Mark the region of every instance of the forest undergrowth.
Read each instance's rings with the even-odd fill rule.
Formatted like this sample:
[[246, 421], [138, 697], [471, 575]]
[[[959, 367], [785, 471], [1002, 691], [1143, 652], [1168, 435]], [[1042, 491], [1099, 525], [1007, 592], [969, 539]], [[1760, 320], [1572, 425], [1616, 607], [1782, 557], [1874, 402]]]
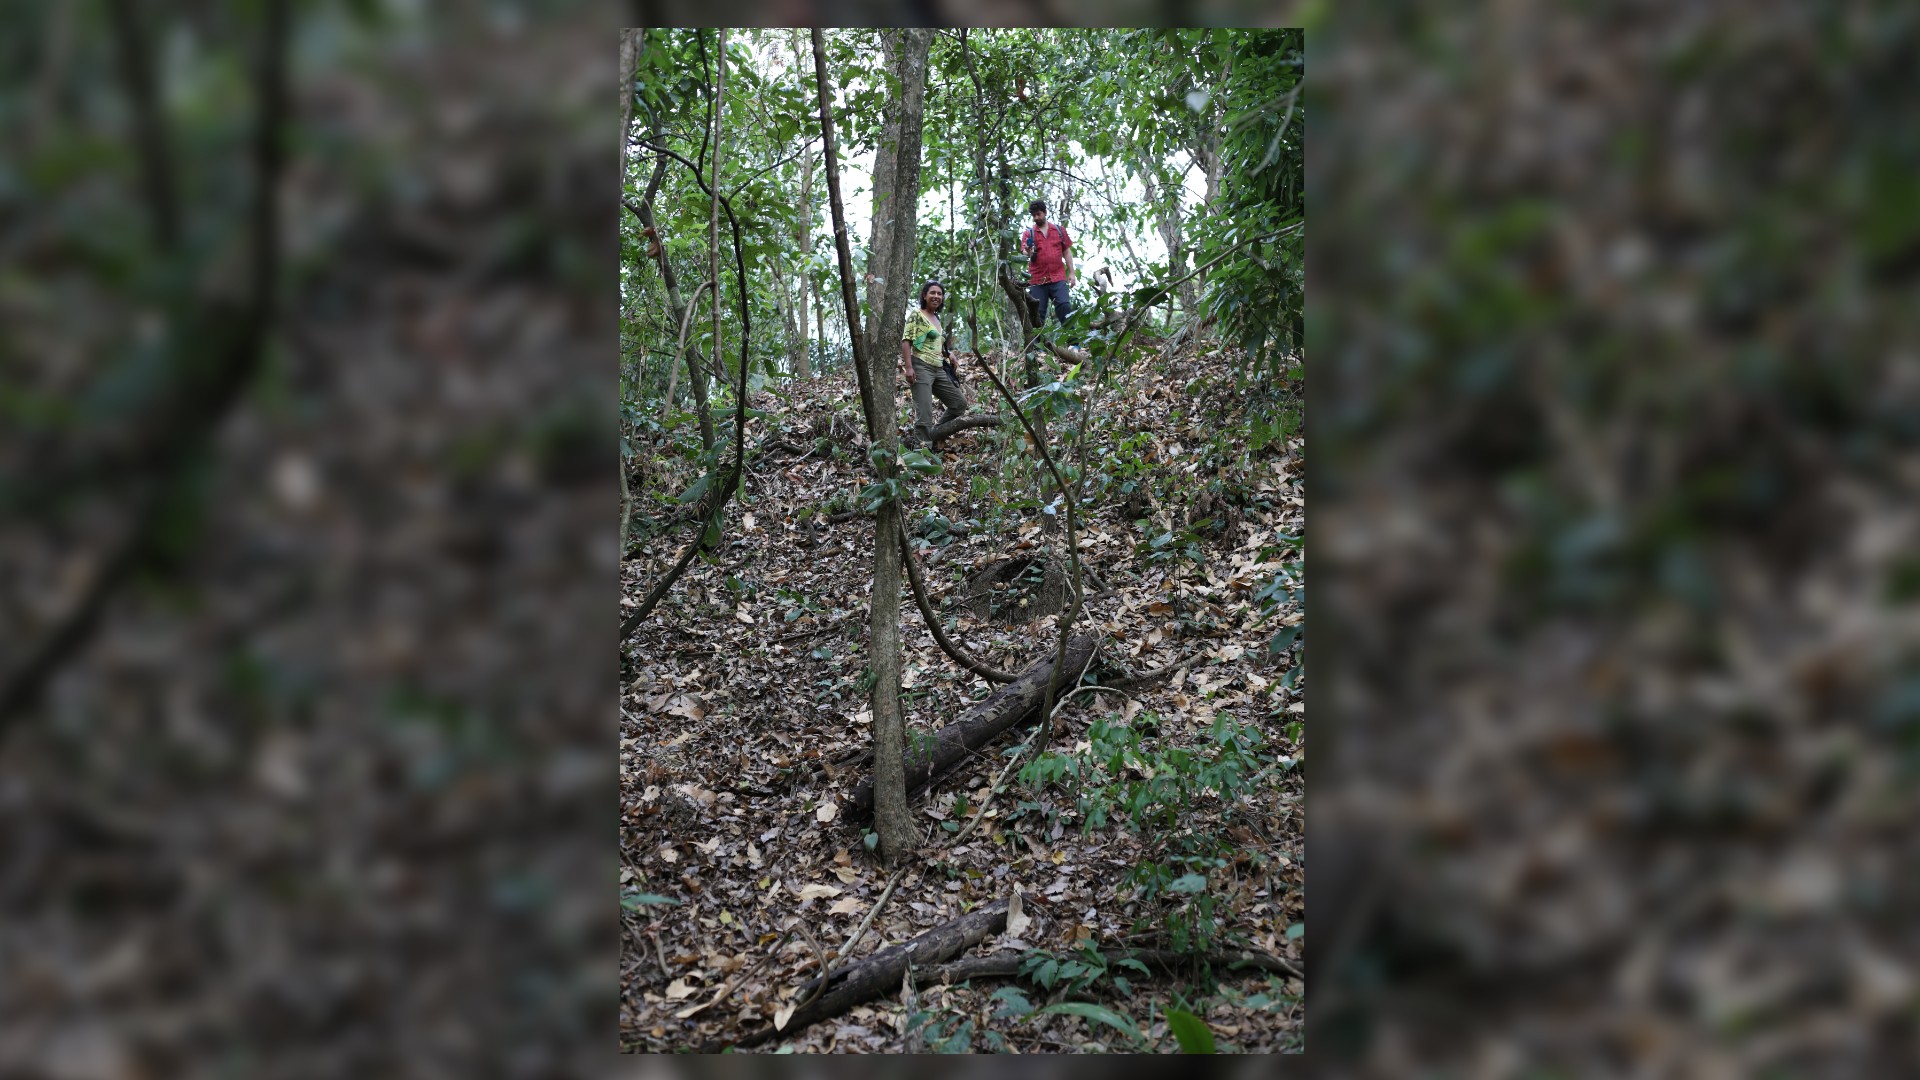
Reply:
[[[1017, 957], [1017, 971], [968, 981], [921, 969], [888, 995], [760, 1045], [774, 1051], [1167, 1051], [1209, 1042], [1221, 1051], [1268, 1052], [1301, 1048], [1304, 896], [1304, 461], [1299, 366], [1256, 380], [1237, 351], [1205, 339], [1173, 359], [1154, 352], [1092, 393], [1057, 363], [1022, 407], [1049, 416], [1046, 438], [1071, 482], [1078, 478], [1083, 607], [1072, 629], [1101, 636], [1080, 685], [1130, 685], [1124, 690], [1067, 689], [1045, 752], [1030, 749], [1036, 727], [1016, 727], [911, 797], [922, 847], [897, 869], [882, 865], [848, 795], [871, 771], [865, 652], [874, 524], [856, 495], [872, 478], [851, 368], [749, 395], [748, 474], [709, 552], [622, 648], [622, 1049], [661, 1052], [720, 1046], [792, 1014], [827, 958], [837, 968], [1017, 892], [1018, 914], [965, 957]], [[968, 371], [967, 396], [1010, 422], [960, 433], [939, 446], [940, 472], [915, 480], [904, 503], [908, 532], [947, 635], [986, 664], [1014, 673], [1053, 655], [1059, 609], [1071, 587], [1061, 504], [1039, 459], [986, 378]], [[623, 568], [623, 612], [631, 610], [691, 536], [699, 464], [656, 425], [654, 453], [636, 453], [634, 542]], [[903, 702], [911, 739], [927, 736], [995, 689], [941, 652], [903, 588]], [[1128, 950], [1216, 958], [1213, 964], [1148, 965]], [[1274, 962], [1229, 970], [1218, 958], [1248, 952]], [[880, 911], [843, 960], [838, 957], [878, 902]]]

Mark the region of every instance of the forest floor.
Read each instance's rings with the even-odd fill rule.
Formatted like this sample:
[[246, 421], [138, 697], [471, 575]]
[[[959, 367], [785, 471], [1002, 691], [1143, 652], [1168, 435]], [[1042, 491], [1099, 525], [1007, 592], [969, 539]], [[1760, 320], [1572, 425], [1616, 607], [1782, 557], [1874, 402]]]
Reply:
[[[1097, 397], [1083, 462], [1099, 493], [1078, 509], [1087, 600], [1073, 630], [1101, 634], [1100, 652], [1082, 681], [1107, 682], [1173, 664], [1172, 674], [1122, 693], [1077, 693], [1059, 712], [1045, 758], [989, 790], [1034, 728], [1019, 726], [909, 799], [924, 840], [847, 962], [1021, 891], [1028, 921], [963, 955], [1046, 954], [1062, 962], [1024, 977], [901, 989], [757, 1047], [778, 1052], [1175, 1050], [1167, 1008], [1200, 1014], [1222, 1052], [1301, 1050], [1303, 980], [1290, 974], [1217, 968], [1177, 975], [1095, 964], [1093, 950], [1175, 947], [1252, 950], [1304, 969], [1304, 679], [1298, 646], [1305, 473], [1295, 368], [1281, 381], [1234, 382], [1244, 358], [1206, 342], [1183, 358], [1149, 354]], [[855, 932], [895, 875], [872, 852], [845, 799], [870, 770], [871, 720], [862, 681], [872, 572], [872, 516], [829, 521], [870, 478], [853, 372], [846, 370], [752, 396], [749, 479], [727, 510], [718, 558], [697, 561], [622, 649], [622, 1044], [625, 1051], [672, 1052], [748, 1035], [800, 1001], [799, 987]], [[941, 444], [942, 472], [914, 483], [905, 517], [943, 624], [964, 650], [1015, 673], [1054, 653], [1056, 616], [1026, 614], [1058, 597], [1066, 534], [1039, 495], [1045, 481], [1009, 410], [979, 372], [964, 372], [970, 400], [1009, 419], [1002, 428], [967, 431]], [[903, 702], [910, 733], [936, 730], [996, 688], [952, 662], [931, 638], [903, 581]], [[636, 506], [636, 535], [656, 534], [624, 565], [622, 611], [629, 612], [690, 535], [667, 506]], [[1266, 439], [1251, 438], [1252, 400], [1292, 410], [1293, 424]], [[1235, 771], [1220, 750], [1251, 741], [1254, 766]], [[681, 490], [694, 476], [654, 474], [644, 490]], [[1103, 1007], [1075, 1015], [1037, 1010], [1073, 1000]], [[955, 844], [983, 803], [988, 816]]]

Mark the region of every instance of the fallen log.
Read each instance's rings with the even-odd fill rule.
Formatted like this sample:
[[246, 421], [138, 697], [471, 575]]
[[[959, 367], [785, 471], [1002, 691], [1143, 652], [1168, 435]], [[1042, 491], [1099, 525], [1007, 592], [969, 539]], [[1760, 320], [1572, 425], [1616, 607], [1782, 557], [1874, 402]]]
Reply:
[[[795, 1001], [806, 1002], [777, 1030], [771, 1023], [736, 1040], [716, 1039], [702, 1046], [699, 1053], [719, 1053], [729, 1047], [751, 1047], [776, 1036], [786, 1037], [810, 1025], [899, 988], [909, 963], [920, 968], [949, 960], [1005, 928], [1009, 902], [1003, 899], [926, 931], [907, 942], [878, 951], [854, 963], [808, 981], [796, 991]], [[824, 977], [825, 989], [819, 987]]]
[[[1170, 974], [1192, 969], [1204, 964], [1228, 970], [1251, 969], [1305, 977], [1299, 967], [1285, 958], [1258, 952], [1179, 953], [1171, 950], [1131, 949], [1101, 953], [1109, 967], [1124, 960], [1134, 960], [1162, 973]], [[926, 981], [957, 983], [976, 978], [1010, 978], [1018, 976], [1029, 954], [1013, 953], [981, 957], [964, 958], [930, 968], [923, 973]]]
[[[927, 783], [933, 776], [948, 769], [1016, 724], [1037, 719], [1053, 669], [1051, 645], [1046, 655], [1009, 683], [932, 736], [906, 748], [906, 783], [909, 794]], [[1093, 635], [1076, 635], [1067, 642], [1063, 675], [1056, 689], [1056, 700], [1070, 690], [1092, 658], [1098, 639]], [[849, 813], [855, 820], [870, 817], [873, 807], [873, 780], [863, 779], [851, 793]]]
[[960, 431], [975, 428], [999, 426], [1003, 420], [998, 414], [975, 414], [962, 416], [932, 428], [930, 432], [931, 442], [936, 445]]
[[1090, 353], [1085, 350], [1070, 346], [1061, 345], [1050, 342], [1044, 342], [1045, 347], [1056, 357], [1071, 363], [1087, 363], [1090, 359]]

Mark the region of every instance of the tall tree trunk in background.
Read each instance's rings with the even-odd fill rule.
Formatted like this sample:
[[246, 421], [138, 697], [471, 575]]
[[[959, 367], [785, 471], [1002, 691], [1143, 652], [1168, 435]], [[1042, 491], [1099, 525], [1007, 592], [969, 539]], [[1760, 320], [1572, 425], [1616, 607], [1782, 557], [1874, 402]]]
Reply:
[[[875, 825], [882, 857], [892, 862], [913, 850], [916, 840], [905, 792], [904, 721], [900, 707], [900, 516], [897, 501], [888, 501], [876, 515], [875, 570], [870, 612], [871, 711], [875, 750]], [[842, 298], [871, 440], [885, 451], [880, 467], [882, 481], [892, 480], [897, 452], [895, 373], [897, 347], [884, 348], [885, 339], [899, 340], [896, 332], [871, 341], [862, 329], [840, 189], [823, 36], [816, 27], [812, 39], [823, 139], [823, 156], [840, 271]], [[903, 100], [889, 105], [889, 112], [901, 118], [890, 127], [911, 133], [911, 143], [899, 142], [889, 180], [897, 191], [917, 191], [920, 120], [929, 32], [910, 29], [891, 55], [899, 61]], [[911, 165], [907, 175], [901, 176], [903, 162]], [[875, 185], [881, 182], [880, 168], [876, 166]], [[909, 62], [917, 50], [917, 69]], [[883, 297], [895, 290], [881, 289]]]
[[[714, 196], [710, 199], [709, 278], [715, 285], [711, 315], [711, 346], [716, 375], [723, 373], [723, 355], [721, 321], [722, 309], [719, 268], [719, 242], [718, 225], [720, 208], [722, 143], [721, 131], [725, 104], [724, 86], [727, 62], [726, 51], [726, 29], [721, 27], [718, 31], [718, 49], [711, 128], [712, 159], [709, 187]], [[746, 381], [742, 373], [741, 384]]]
[[[877, 159], [874, 165], [874, 234], [869, 252], [885, 252], [885, 284], [868, 303], [877, 322], [877, 331], [870, 331], [873, 343], [886, 349], [889, 361], [900, 351], [900, 327], [906, 323], [906, 304], [920, 282], [914, 281], [914, 250], [920, 222], [920, 144], [927, 92], [927, 48], [933, 44], [933, 33], [924, 29], [904, 29], [895, 43], [895, 76], [900, 82], [900, 97], [887, 103], [887, 125], [897, 141], [887, 159], [894, 174], [884, 179]], [[889, 374], [895, 365], [887, 363]]]
[[824, 325], [824, 319], [825, 303], [818, 293], [814, 297], [814, 310], [817, 333], [816, 339], [821, 344], [823, 351], [823, 359], [825, 358], [826, 336]]
[[782, 319], [787, 349], [788, 369], [791, 374], [798, 375], [804, 350], [802, 340], [805, 324], [803, 316], [796, 325], [794, 304], [791, 298], [787, 276], [776, 262], [772, 267], [774, 302]]
[[[619, 90], [621, 101], [621, 125], [619, 129], [619, 177], [617, 191], [624, 193], [628, 162], [628, 144], [630, 140], [635, 73], [641, 31], [623, 28], [620, 44], [619, 69]], [[619, 459], [621, 510], [618, 537], [619, 556], [624, 559], [631, 516], [632, 497], [624, 448], [627, 434], [627, 426], [623, 411], [618, 426], [622, 449]], [[620, 357], [621, 383], [625, 382], [625, 356]]]
[[[987, 153], [990, 131], [1004, 128], [1006, 106], [1003, 100], [996, 124], [988, 125], [986, 89], [974, 64], [965, 28], [960, 35], [961, 55], [974, 90], [973, 155], [975, 179], [980, 194], [981, 226], [993, 240], [994, 273], [998, 302], [1008, 318], [995, 320], [1018, 331], [1019, 339], [1008, 344], [1010, 348], [1024, 346], [1033, 331], [1025, 294], [1012, 272], [1013, 240], [1009, 225], [1013, 211], [1010, 179], [1003, 143], [996, 143], [997, 184], [989, 180]], [[1023, 348], [1028, 387], [1039, 386], [1039, 375], [1031, 350]]]
[[[677, 278], [664, 248], [665, 238], [658, 233], [657, 224], [650, 200], [644, 200], [636, 207], [643, 227], [655, 237], [650, 249], [661, 273], [673, 325], [677, 328], [685, 319], [686, 307], [677, 285]], [[698, 348], [690, 344], [686, 350], [689, 381], [695, 399], [698, 424], [704, 450], [710, 453], [713, 449], [714, 433], [709, 406], [707, 368]], [[662, 156], [656, 165], [656, 170], [665, 170], [666, 159]], [[669, 392], [666, 407], [671, 411], [673, 395]], [[669, 391], [673, 384], [674, 373], [669, 372]]]
[[[1151, 159], [1139, 173], [1149, 202], [1155, 209], [1158, 230], [1168, 253], [1168, 262], [1171, 275], [1177, 278], [1186, 274], [1186, 254], [1182, 241], [1182, 215], [1180, 201], [1184, 188], [1183, 178], [1170, 178], [1163, 173], [1161, 163]], [[1196, 292], [1191, 279], [1176, 286], [1184, 317], [1192, 317], [1197, 307]]]
[[894, 385], [892, 373], [906, 307], [917, 285], [913, 279], [924, 112], [924, 96], [931, 32], [912, 28], [888, 33], [893, 42], [888, 50], [892, 73], [901, 86], [900, 96], [886, 105], [882, 146], [876, 153], [873, 178], [874, 197], [868, 267], [875, 280], [869, 294], [869, 341], [875, 353], [887, 349], [888, 386]]
[[[1214, 94], [1200, 117], [1196, 121], [1195, 133], [1190, 150], [1195, 161], [1201, 168], [1205, 178], [1205, 191], [1204, 212], [1211, 214], [1219, 212], [1218, 197], [1224, 169], [1220, 128], [1224, 121], [1218, 94]], [[1196, 293], [1203, 296], [1210, 271], [1203, 268], [1195, 277]], [[1221, 80], [1223, 84], [1232, 78], [1233, 56], [1229, 51]]]
[[1003, 237], [1004, 256], [998, 260], [996, 272], [1013, 325], [1020, 327], [1021, 346], [1024, 368], [1025, 386], [1030, 389], [1042, 384], [1036, 361], [1036, 348], [1031, 342], [1037, 327], [1032, 317], [1032, 309], [1026, 289], [1017, 279], [1010, 242], [1004, 236], [1013, 212], [1010, 171], [1003, 146], [997, 149], [997, 187], [1001, 226], [996, 232]]
[[[794, 239], [800, 263], [797, 274], [798, 292], [794, 307], [798, 338], [794, 372], [799, 379], [811, 379], [810, 353], [807, 316], [811, 307], [809, 297], [811, 282], [810, 270], [812, 214], [811, 192], [814, 166], [814, 154], [803, 154], [800, 194], [800, 223]], [[796, 28], [791, 35], [796, 74], [804, 71], [802, 36]]]

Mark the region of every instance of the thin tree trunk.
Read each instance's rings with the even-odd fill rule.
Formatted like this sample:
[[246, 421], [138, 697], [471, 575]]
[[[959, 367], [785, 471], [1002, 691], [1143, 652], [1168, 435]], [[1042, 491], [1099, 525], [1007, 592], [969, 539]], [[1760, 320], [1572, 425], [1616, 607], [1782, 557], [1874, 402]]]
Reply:
[[[893, 861], [912, 849], [915, 837], [907, 812], [904, 772], [904, 725], [899, 706], [899, 574], [897, 505], [889, 501], [877, 517], [869, 653], [873, 678], [871, 704], [875, 745], [876, 823], [882, 857]], [[887, 451], [881, 469], [883, 481], [891, 479], [889, 464], [898, 452], [891, 356], [882, 357], [862, 331], [839, 181], [823, 35], [816, 27], [811, 31], [823, 138], [823, 154], [840, 269], [842, 297], [870, 439]]]
[[782, 272], [777, 262], [771, 267], [774, 299], [777, 311], [782, 320], [789, 372], [797, 372], [798, 338], [786, 274]]
[[620, 184], [625, 185], [632, 117], [633, 87], [638, 57], [638, 48], [643, 32], [635, 29], [626, 29], [622, 31], [620, 46], [620, 85], [621, 122], [619, 146]]
[[[880, 261], [870, 295], [871, 316], [868, 357], [875, 396], [876, 429], [870, 436], [887, 450], [881, 476], [892, 475], [891, 461], [898, 451], [896, 395], [893, 391], [899, 326], [903, 323], [915, 247], [926, 69], [931, 33], [922, 29], [899, 30], [889, 53], [901, 94], [888, 103], [886, 127], [895, 139], [891, 148], [876, 155], [871, 259]], [[886, 753], [902, 760], [888, 767], [901, 769], [902, 783], [876, 788], [876, 826], [884, 858], [896, 860], [917, 846], [917, 835], [909, 814], [904, 781], [904, 720], [899, 703], [901, 570], [898, 545], [902, 526], [898, 500], [889, 500], [876, 515], [876, 570], [872, 596], [870, 660], [875, 678], [873, 712], [876, 740], [876, 773]]]
[[[869, 349], [876, 350], [888, 347], [881, 326], [882, 299], [900, 292], [889, 262], [893, 253], [892, 239], [897, 208], [894, 193], [901, 133], [901, 115], [896, 98], [888, 102], [883, 114], [881, 134], [876, 147], [872, 169], [870, 230], [865, 277], [866, 318], [864, 324]], [[897, 76], [900, 70], [901, 56], [900, 31], [882, 31], [880, 36], [885, 67]]]
[[[1178, 277], [1186, 273], [1186, 255], [1182, 241], [1182, 213], [1180, 200], [1184, 185], [1179, 178], [1169, 178], [1160, 172], [1160, 164], [1155, 160], [1139, 173], [1149, 201], [1155, 208], [1158, 230], [1167, 250], [1170, 276]], [[1183, 316], [1190, 318], [1195, 312], [1197, 303], [1195, 290], [1191, 280], [1181, 281], [1177, 289]]]
[[[1038, 328], [1034, 320], [1026, 289], [1016, 281], [1012, 268], [1011, 252], [998, 262], [998, 276], [1017, 325], [1021, 327], [1021, 350], [1024, 367], [1025, 384], [1029, 389], [1040, 385], [1041, 379], [1032, 348], [1033, 340]], [[1012, 212], [1012, 193], [1009, 167], [1003, 146], [997, 149], [998, 186], [1003, 217], [1006, 221]]]
[[[795, 375], [805, 381], [812, 378], [807, 318], [810, 307], [809, 296], [811, 284], [810, 268], [812, 216], [811, 191], [814, 167], [814, 155], [803, 154], [800, 199], [800, 223], [794, 239], [799, 259], [798, 278], [798, 296], [794, 307], [799, 347], [796, 359]], [[796, 72], [803, 71], [801, 34], [796, 28], [791, 36]]]
[[[1205, 179], [1205, 213], [1218, 213], [1218, 197], [1224, 171], [1220, 126], [1223, 122], [1219, 94], [1211, 98], [1204, 114], [1198, 118], [1196, 134], [1193, 145], [1193, 156], [1202, 169]], [[1204, 296], [1209, 273], [1203, 270], [1194, 277], [1198, 294]], [[1233, 56], [1230, 50], [1225, 61], [1222, 83], [1232, 80]]]
[[816, 322], [817, 335], [816, 339], [820, 342], [823, 348], [823, 357], [826, 344], [826, 334], [824, 326], [824, 313], [825, 307], [824, 302], [820, 296], [816, 294], [814, 298], [814, 311]]
[[1025, 292], [1014, 278], [1009, 224], [1013, 213], [1011, 183], [1003, 145], [996, 143], [997, 183], [989, 181], [987, 152], [992, 130], [999, 130], [1000, 124], [989, 126], [987, 122], [985, 89], [977, 73], [967, 41], [967, 30], [961, 30], [961, 53], [974, 89], [974, 129], [973, 152], [975, 180], [981, 193], [982, 226], [993, 239], [994, 278], [1013, 326], [1018, 327], [1019, 337], [1018, 346], [1024, 357], [1025, 371], [1028, 387], [1040, 385], [1039, 373], [1029, 350], [1034, 329]]
[[[709, 277], [715, 284], [711, 326], [712, 330], [711, 351], [716, 363], [716, 374], [720, 373], [720, 365], [723, 354], [721, 322], [722, 308], [719, 290], [719, 257], [718, 234], [722, 148], [721, 129], [725, 104], [726, 46], [726, 31], [724, 27], [718, 30], [718, 56], [715, 79], [711, 137], [712, 143], [709, 254]], [[744, 371], [740, 377], [744, 386]]]
[[[619, 130], [619, 188], [623, 191], [626, 180], [631, 125], [634, 75], [637, 62], [640, 31], [625, 28], [621, 35], [619, 65], [620, 76], [621, 122]], [[625, 451], [627, 427], [624, 415], [619, 426], [621, 442], [619, 465], [621, 508], [618, 537], [619, 558], [625, 558], [632, 508], [632, 497]]]
[[[653, 234], [654, 243], [650, 248], [660, 271], [673, 321], [677, 325], [684, 321], [687, 308], [679, 292], [676, 276], [664, 249], [664, 237], [659, 235], [650, 200], [644, 200], [636, 206], [628, 205], [641, 221], [644, 228]], [[696, 346], [686, 350], [689, 383], [693, 390], [703, 449], [712, 452], [714, 433], [708, 402], [708, 390], [705, 362]], [[656, 167], [664, 171], [666, 161], [663, 156]], [[666, 402], [671, 407], [672, 397], [670, 393]]]

